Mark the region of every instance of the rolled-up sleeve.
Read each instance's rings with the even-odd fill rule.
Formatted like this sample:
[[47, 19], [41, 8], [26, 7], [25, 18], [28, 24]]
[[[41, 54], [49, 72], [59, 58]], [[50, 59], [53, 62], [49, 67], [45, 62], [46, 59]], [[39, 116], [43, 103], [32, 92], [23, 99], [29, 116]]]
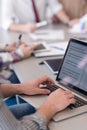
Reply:
[[1, 24], [2, 28], [7, 29], [9, 28], [10, 24], [14, 23], [13, 22], [14, 13], [12, 7], [12, 0], [2, 0], [2, 4], [1, 13]]
[[59, 12], [61, 10], [62, 10], [63, 7], [61, 3], [58, 2], [58, 0], [50, 0], [49, 3], [49, 5], [53, 14], [55, 14]]
[[30, 116], [27, 116], [23, 117], [20, 121], [21, 130], [49, 130], [47, 126], [45, 117], [39, 114], [34, 114]]

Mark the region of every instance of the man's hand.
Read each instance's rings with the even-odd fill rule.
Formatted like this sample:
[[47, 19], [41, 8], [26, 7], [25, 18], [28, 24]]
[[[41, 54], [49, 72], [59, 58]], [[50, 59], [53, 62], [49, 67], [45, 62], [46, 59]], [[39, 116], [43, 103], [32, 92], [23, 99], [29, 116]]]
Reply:
[[19, 48], [22, 52], [24, 56], [23, 58], [27, 58], [27, 57], [31, 56], [31, 55], [34, 51], [35, 49], [39, 47], [40, 44], [36, 44], [28, 45], [24, 43], [25, 44], [21, 44], [19, 47]]
[[16, 42], [11, 43], [13, 44], [5, 44], [5, 45], [2, 50], [6, 52], [9, 52], [17, 50], [16, 49]]
[[47, 100], [46, 101], [40, 108], [37, 112], [38, 113], [39, 113], [45, 116], [47, 120], [47, 122], [58, 112], [59, 112], [64, 109], [71, 104], [75, 104], [75, 102], [74, 95], [69, 91], [65, 91], [61, 89], [59, 89], [50, 94]]
[[76, 24], [80, 22], [80, 19], [74, 19], [69, 21], [69, 26], [71, 27]]
[[[75, 103], [74, 96], [70, 91], [65, 91], [61, 89], [59, 89], [57, 90], [51, 94], [48, 98], [47, 102], [52, 105], [55, 113], [60, 111], [64, 109], [70, 104], [74, 104]], [[58, 100], [55, 100], [56, 98]], [[55, 101], [55, 104], [54, 102]], [[54, 108], [54, 106], [55, 106], [55, 107]]]
[[41, 77], [40, 77], [34, 80], [30, 81], [26, 83], [21, 84], [19, 90], [20, 88], [19, 92], [20, 90], [20, 94], [32, 95], [43, 94], [48, 94], [51, 92], [47, 89], [41, 89], [40, 87], [41, 83], [43, 85], [47, 85], [55, 83], [54, 82], [52, 79], [47, 76], [43, 76]]
[[[5, 44], [4, 48], [3, 46], [3, 51], [8, 52], [16, 51], [16, 42], [14, 42], [10, 44]], [[19, 42], [19, 46], [23, 44], [27, 44], [21, 41]]]
[[16, 51], [16, 49], [19, 49], [21, 50], [24, 56], [24, 58], [26, 58], [30, 56], [34, 51], [37, 47], [38, 48], [40, 44], [37, 43], [36, 45], [36, 43], [31, 45], [28, 45], [24, 42], [20, 41], [19, 43], [19, 47], [17, 48], [16, 47], [16, 42], [14, 42], [11, 44], [6, 44], [3, 48], [2, 50], [6, 52], [9, 52]]
[[60, 21], [56, 15], [53, 15], [51, 19], [53, 24], [56, 24], [60, 22]]

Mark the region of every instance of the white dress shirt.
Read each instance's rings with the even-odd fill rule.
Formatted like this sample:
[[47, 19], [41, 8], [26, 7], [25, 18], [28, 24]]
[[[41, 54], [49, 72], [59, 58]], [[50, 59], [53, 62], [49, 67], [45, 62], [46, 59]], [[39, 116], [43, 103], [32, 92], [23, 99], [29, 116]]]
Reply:
[[[1, 24], [4, 29], [8, 29], [11, 23], [22, 24], [30, 23], [31, 22], [35, 22], [35, 17], [32, 5], [32, 1], [30, 0], [2, 0], [2, 13]], [[57, 1], [59, 0], [35, 0], [36, 5], [39, 16], [41, 21], [45, 19], [46, 17], [46, 6], [48, 1], [48, 4], [51, 10], [52, 15], [58, 13], [58, 10], [59, 12], [62, 8], [62, 5]]]

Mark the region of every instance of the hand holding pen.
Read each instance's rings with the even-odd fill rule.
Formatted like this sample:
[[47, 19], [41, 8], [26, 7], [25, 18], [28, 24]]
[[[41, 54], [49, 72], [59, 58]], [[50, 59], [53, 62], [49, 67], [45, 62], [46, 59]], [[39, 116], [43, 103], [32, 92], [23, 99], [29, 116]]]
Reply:
[[22, 37], [22, 34], [20, 34], [18, 38], [18, 40], [16, 44], [16, 48], [18, 48]]

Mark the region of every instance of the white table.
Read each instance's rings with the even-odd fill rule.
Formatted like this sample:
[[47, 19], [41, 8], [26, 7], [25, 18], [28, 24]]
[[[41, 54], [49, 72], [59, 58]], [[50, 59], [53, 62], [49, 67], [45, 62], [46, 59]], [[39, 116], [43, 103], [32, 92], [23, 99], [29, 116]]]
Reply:
[[[31, 58], [21, 62], [17, 63], [13, 65], [15, 71], [21, 82], [24, 82], [28, 80], [31, 80], [40, 76], [45, 75], [45, 74], [49, 76], [55, 80], [56, 76], [52, 75], [52, 74], [48, 68], [44, 65], [40, 65], [38, 64], [41, 60], [42, 62], [42, 58], [40, 59], [36, 59], [32, 57]], [[55, 122], [51, 121], [49, 124], [50, 130], [87, 130], [87, 113], [82, 115], [81, 115], [65, 120], [61, 122]], [[43, 104], [47, 97], [48, 96], [23, 96], [24, 99], [33, 105], [37, 108], [38, 108]]]
[[[32, 57], [30, 58], [25, 60], [17, 63], [13, 64], [13, 67], [18, 77], [21, 82], [24, 82], [28, 80], [31, 80], [38, 77], [43, 75], [47, 75], [54, 79], [55, 81], [56, 76], [52, 74], [48, 68], [44, 65], [39, 65], [39, 63], [45, 59], [49, 59], [47, 58], [36, 58]], [[81, 115], [71, 118], [67, 120], [61, 121], [63, 122], [58, 122], [50, 121], [49, 125], [50, 129], [51, 130], [87, 130], [87, 113], [82, 115]], [[1, 30], [0, 35], [0, 42], [4, 42], [6, 43], [14, 41], [17, 39], [19, 34], [18, 33], [14, 33], [8, 32]], [[25, 100], [26, 100], [37, 108], [46, 100], [47, 96], [24, 96]], [[29, 42], [30, 41], [27, 35], [25, 33], [23, 36], [23, 40], [27, 42]], [[66, 33], [66, 39], [69, 39], [70, 35], [68, 38], [68, 33]], [[57, 27], [54, 27], [54, 29], [57, 29]], [[58, 28], [59, 30], [59, 27]]]

